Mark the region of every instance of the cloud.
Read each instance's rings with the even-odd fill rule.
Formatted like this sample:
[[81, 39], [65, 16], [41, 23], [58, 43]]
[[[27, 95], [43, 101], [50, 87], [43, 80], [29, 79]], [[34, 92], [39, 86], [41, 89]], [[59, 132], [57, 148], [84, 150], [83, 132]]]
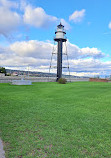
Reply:
[[25, 12], [23, 17], [24, 19], [24, 23], [31, 25], [38, 28], [43, 27], [41, 28], [46, 28], [50, 26], [52, 24], [56, 22], [57, 22], [57, 18], [53, 16], [46, 14], [46, 13], [43, 8], [37, 7], [38, 8], [33, 8], [29, 5], [25, 8]]
[[21, 4], [22, 8], [24, 9], [24, 13], [23, 17], [25, 25], [26, 24], [28, 24], [35, 27], [39, 28], [43, 27], [41, 28], [48, 28], [50, 25], [59, 23], [60, 20], [61, 22], [65, 27], [66, 30], [69, 30], [71, 28], [69, 23], [67, 22], [62, 18], [61, 19], [51, 15], [48, 15], [43, 8], [39, 7], [36, 7], [36, 8], [32, 6], [27, 4], [26, 1], [24, 4], [24, 0]]
[[[30, 70], [37, 71], [45, 72], [49, 72], [49, 68], [52, 50], [53, 48], [53, 44], [49, 41], [43, 41], [32, 40], [28, 41], [15, 42], [12, 44], [9, 45], [11, 46], [5, 47], [1, 46], [0, 49], [0, 61], [1, 65], [10, 68], [12, 67], [16, 69], [17, 67], [21, 69], [27, 69], [28, 64], [30, 66]], [[104, 62], [99, 59], [105, 56], [101, 51], [96, 48], [90, 48], [88, 47], [84, 48], [80, 48], [77, 46], [73, 44], [68, 41], [67, 44], [68, 48], [68, 52], [70, 68], [71, 73], [73, 76], [76, 72], [76, 76], [78, 73], [78, 76], [83, 75], [100, 74], [104, 72], [102, 71], [108, 72], [106, 71], [111, 71], [111, 62]], [[56, 66], [57, 62], [57, 55], [53, 55], [53, 57], [52, 66]], [[67, 66], [67, 59], [64, 55], [63, 66]], [[63, 71], [66, 75], [67, 74], [67, 70], [65, 69], [63, 69]], [[51, 69], [51, 72], [55, 72], [56, 74], [56, 69]], [[57, 52], [57, 49], [55, 49], [55, 52]]]
[[75, 23], [81, 22], [83, 19], [85, 15], [85, 11], [86, 13], [85, 9], [80, 10], [82, 11], [78, 11], [72, 12], [74, 13], [69, 16], [69, 21], [73, 21]]
[[90, 71], [88, 72], [99, 71], [103, 71], [103, 67], [105, 71], [105, 67], [109, 65], [110, 67], [111, 63], [111, 62], [103, 62], [98, 59], [90, 58], [88, 59], [80, 59], [76, 60], [78, 59], [69, 60], [70, 64], [73, 65], [74, 65], [73, 70], [77, 72], [81, 72], [82, 71], [87, 72]]
[[68, 41], [67, 44], [69, 56], [77, 59], [82, 58], [92, 57], [93, 58], [102, 58], [106, 55], [104, 53], [96, 48], [91, 48], [87, 47], [83, 48], [79, 48], [79, 47], [73, 44]]
[[10, 50], [14, 52], [16, 54], [23, 57], [30, 57], [41, 58], [45, 59], [43, 58], [49, 58], [51, 55], [51, 53], [53, 46], [54, 45], [48, 42], [39, 41], [35, 40], [31, 40], [29, 41], [16, 42], [10, 45]]
[[10, 8], [15, 8], [17, 7], [16, 3], [9, 1], [4, 0], [0, 0], [0, 5], [1, 3], [0, 10], [0, 34], [1, 34], [7, 37], [7, 35], [17, 29], [17, 28], [21, 23], [21, 16], [16, 12], [11, 10]]
[[[31, 70], [39, 71], [43, 72], [47, 72], [50, 70], [48, 70], [50, 62], [51, 54], [53, 48], [53, 44], [49, 41], [45, 41], [29, 40], [27, 38], [27, 41], [18, 41], [11, 44], [7, 47], [0, 46], [0, 65], [4, 66], [5, 67], [14, 67], [19, 69], [21, 66], [23, 70], [24, 69], [29, 65]], [[0, 16], [1, 14], [0, 23], [0, 34], [5, 35], [3, 36], [7, 37], [20, 26], [23, 21], [23, 25], [28, 26], [28, 25], [33, 26], [39, 28], [46, 28], [53, 24], [56, 24], [60, 19], [54, 16], [50, 15], [47, 14], [43, 8], [37, 7], [33, 7], [26, 2], [25, 0], [17, 1], [0, 0]], [[102, 58], [104, 59], [105, 55], [102, 51], [96, 48], [84, 47], [86, 48], [81, 48], [67, 41], [68, 52], [69, 58], [70, 68], [71, 74], [82, 75], [100, 74], [104, 71], [111, 71], [111, 62], [107, 62], [101, 61], [101, 57]], [[80, 11], [75, 11], [71, 16], [70, 14], [69, 20], [75, 22], [75, 23], [80, 22], [82, 21], [85, 15], [85, 9], [84, 9]], [[61, 21], [64, 26], [65, 24], [65, 27], [68, 31], [70, 28], [70, 24], [69, 24], [63, 19], [61, 19]], [[53, 65], [56, 66], [56, 54], [53, 59]], [[67, 65], [67, 60], [64, 58], [63, 64]], [[109, 28], [111, 29], [111, 21], [109, 24]], [[53, 69], [52, 72], [56, 72], [56, 69]], [[56, 53], [57, 49], [55, 49]], [[66, 71], [63, 72], [67, 73]], [[64, 51], [65, 53], [65, 48]]]
[[13, 2], [8, 0], [0, 0], [0, 4], [2, 7], [9, 8], [18, 8], [18, 6], [19, 6], [17, 2]]
[[28, 5], [28, 1], [26, 0], [20, 0], [20, 4], [19, 7], [20, 5], [20, 10], [22, 11], [26, 10], [25, 9]]
[[[78, 72], [80, 73], [76, 72], [72, 72], [69, 74], [80, 77], [82, 76], [87, 77], [93, 77], [101, 75], [99, 74], [101, 73], [91, 72]], [[68, 75], [68, 71], [67, 73], [64, 74]]]
[[5, 8], [0, 7], [0, 16], [1, 14], [0, 23], [0, 34], [5, 34], [10, 32], [14, 30], [20, 25], [21, 19], [19, 15], [15, 12], [10, 12], [12, 11], [8, 10]]
[[64, 19], [60, 19], [61, 23], [64, 25], [66, 30], [70, 30], [71, 28], [70, 24], [65, 21]]
[[[30, 6], [26, 0], [21, 0], [16, 2], [16, 1], [0, 0], [0, 16], [1, 14], [0, 23], [0, 35], [2, 35], [6, 37], [7, 39], [13, 41], [11, 40], [15, 38], [12, 37], [12, 33], [15, 33], [15, 31], [18, 31], [20, 26], [23, 26], [24, 28], [30, 25], [38, 28], [47, 28], [54, 24], [57, 24], [60, 20], [60, 19], [54, 16], [50, 15], [47, 14], [43, 8], [39, 7], [32, 7], [31, 4]], [[70, 25], [63, 19], [61, 19], [61, 23], [62, 22], [64, 26], [65, 24], [65, 29], [68, 30], [70, 29]]]
[[101, 51], [96, 48], [92, 48], [86, 47], [87, 48], [82, 48], [81, 50], [83, 58], [84, 57], [90, 57], [97, 58], [101, 58], [105, 56], [105, 54], [101, 52]]
[[[10, 45], [10, 50], [16, 54], [17, 55], [24, 57], [29, 57], [42, 58], [46, 58], [46, 59], [50, 58], [53, 47], [53, 44], [52, 43], [48, 41], [46, 42], [34, 40], [29, 40], [31, 41], [26, 41], [16, 42]], [[73, 44], [71, 44], [68, 40], [67, 45], [68, 49], [68, 53], [71, 59], [72, 58], [76, 59], [83, 58], [91, 57], [94, 58], [101, 58], [105, 56], [103, 52], [102, 52], [96, 48], [90, 48], [88, 47], [84, 48], [80, 48], [77, 46]], [[66, 48], [65, 45], [63, 50], [65, 53], [66, 49]], [[55, 51], [57, 52], [57, 48]]]
[[28, 5], [27, 1], [21, 0], [20, 2], [16, 2], [5, 0], [0, 0], [0, 16], [1, 14], [0, 23], [0, 34], [6, 37], [7, 38], [9, 38], [10, 34], [19, 28], [19, 26], [23, 26], [30, 25], [39, 28], [46, 28], [55, 23], [58, 22], [58, 18], [55, 17], [47, 14], [46, 13], [43, 8], [37, 7], [38, 8], [31, 7], [33, 6]]
[[33, 67], [33, 72], [34, 70], [34, 69], [38, 67], [38, 68], [42, 66], [42, 65], [46, 66], [45, 65], [49, 67], [49, 60], [45, 59], [39, 59], [31, 57], [23, 57], [25, 58], [18, 56], [12, 55], [12, 58], [9, 54], [8, 59], [5, 55], [1, 54], [0, 53], [0, 57], [2, 57], [2, 59], [1, 64], [6, 67], [22, 67], [23, 68], [24, 66], [24, 70], [27, 66], [29, 66]]
[[[110, 74], [111, 68], [111, 62], [107, 61], [105, 62], [98, 59], [90, 58], [88, 59], [71, 59], [69, 60], [70, 66], [70, 71], [72, 75], [83, 76], [89, 76], [100, 75], [104, 75], [108, 74], [106, 75]], [[68, 74], [68, 72], [65, 72], [65, 74]], [[67, 64], [66, 62], [65, 65]]]
[[111, 28], [111, 21], [108, 26], [109, 28], [110, 30]]

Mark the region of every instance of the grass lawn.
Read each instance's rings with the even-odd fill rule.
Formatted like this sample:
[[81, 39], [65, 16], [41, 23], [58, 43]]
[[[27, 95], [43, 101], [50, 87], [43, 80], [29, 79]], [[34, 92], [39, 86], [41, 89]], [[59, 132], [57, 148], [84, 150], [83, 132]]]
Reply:
[[19, 86], [7, 84], [0, 84], [0, 136], [4, 143], [4, 147], [6, 154], [6, 158], [60, 158], [110, 158], [111, 156], [111, 83], [104, 83], [82, 82], [77, 82], [73, 83], [68, 83], [64, 85], [55, 83], [35, 83], [30, 86]]

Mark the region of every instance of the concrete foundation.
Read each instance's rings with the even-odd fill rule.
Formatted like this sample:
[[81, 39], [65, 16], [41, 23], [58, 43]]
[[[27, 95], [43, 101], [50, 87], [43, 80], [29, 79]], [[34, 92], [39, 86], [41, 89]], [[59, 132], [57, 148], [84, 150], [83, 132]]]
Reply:
[[0, 140], [0, 158], [5, 158], [5, 152], [3, 148], [3, 143], [1, 139]]
[[12, 83], [14, 85], [32, 85], [32, 82], [29, 80], [13, 80]]

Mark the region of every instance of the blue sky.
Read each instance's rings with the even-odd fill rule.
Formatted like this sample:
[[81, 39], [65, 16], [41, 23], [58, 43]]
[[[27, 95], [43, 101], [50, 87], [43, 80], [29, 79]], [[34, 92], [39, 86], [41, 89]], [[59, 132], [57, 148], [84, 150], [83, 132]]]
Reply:
[[[111, 0], [60, 0], [53, 1], [51, 0], [18, 0], [12, 1], [4, 0], [0, 0], [0, 13], [1, 17], [0, 24], [0, 66], [3, 66], [7, 68], [18, 69], [28, 69], [25, 67], [30, 66], [30, 70], [48, 72], [51, 54], [53, 46], [53, 40], [54, 34], [57, 24], [61, 21], [65, 26], [67, 34], [68, 42], [67, 42], [69, 58], [71, 73], [73, 75], [83, 76], [106, 75], [110, 75], [111, 69], [111, 43], [110, 45], [111, 37], [111, 10], [110, 8], [111, 4]], [[56, 64], [56, 60], [54, 57], [54, 64]], [[51, 71], [56, 72], [56, 69]]]
[[[109, 0], [72, 0], [66, 1], [62, 0], [60, 1], [58, 0], [54, 1], [48, 0], [43, 1], [39, 0], [40, 1], [36, 1], [36, 6], [39, 6], [43, 8], [49, 14], [55, 16], [59, 18], [62, 18], [69, 22], [69, 17], [74, 11], [79, 10], [85, 9], [86, 10], [84, 18], [84, 20], [79, 23], [74, 24], [71, 20], [70, 24], [72, 29], [67, 31], [67, 36], [70, 41], [71, 42], [76, 44], [81, 47], [88, 47], [86, 46], [92, 47], [96, 47], [100, 49], [104, 52], [106, 53], [110, 53], [111, 47], [110, 40], [111, 42], [111, 32], [109, 28], [108, 27], [109, 22], [111, 19], [111, 13], [110, 9], [111, 5], [111, 1]], [[42, 30], [37, 32], [38, 36], [43, 32], [44, 36], [44, 41], [47, 37], [51, 40], [51, 39], [53, 35], [53, 29], [51, 29], [51, 36], [48, 37], [46, 32], [46, 29], [45, 32]], [[50, 31], [48, 30], [47, 30], [48, 33]]]

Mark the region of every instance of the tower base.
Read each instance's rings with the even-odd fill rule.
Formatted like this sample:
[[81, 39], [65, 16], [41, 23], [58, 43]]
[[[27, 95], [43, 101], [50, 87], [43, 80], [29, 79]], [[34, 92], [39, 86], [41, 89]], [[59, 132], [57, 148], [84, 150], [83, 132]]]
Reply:
[[28, 80], [13, 80], [12, 83], [14, 85], [32, 85], [32, 81]]

